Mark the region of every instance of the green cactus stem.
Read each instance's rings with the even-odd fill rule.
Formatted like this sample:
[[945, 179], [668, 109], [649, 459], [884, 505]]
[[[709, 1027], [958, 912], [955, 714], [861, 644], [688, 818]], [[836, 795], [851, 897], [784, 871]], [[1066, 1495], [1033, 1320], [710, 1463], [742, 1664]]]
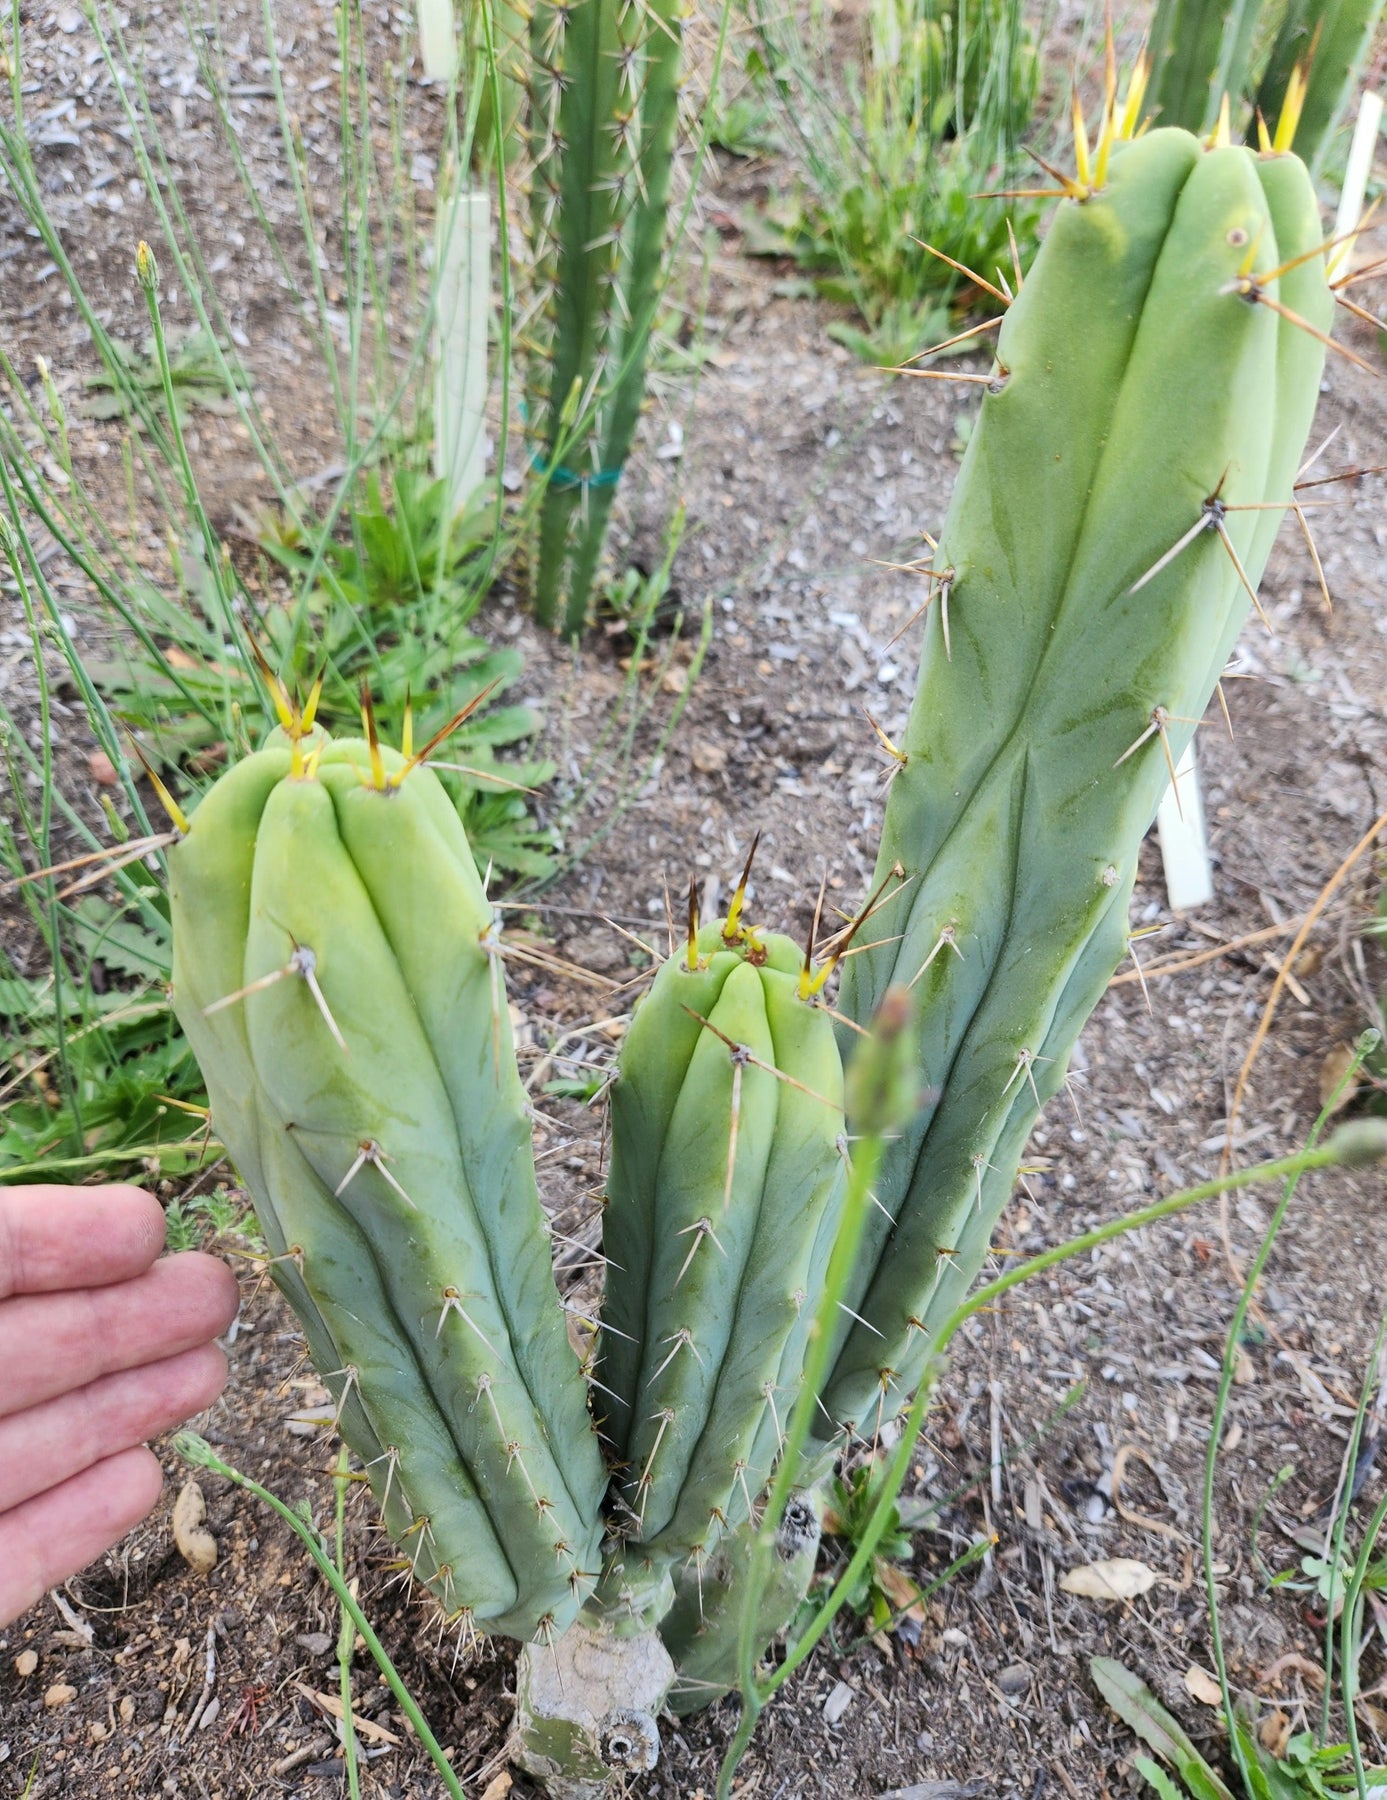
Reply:
[[[679, 1717], [702, 1709], [737, 1686], [745, 1588], [755, 1549], [756, 1523], [747, 1520], [722, 1537], [708, 1563], [697, 1571], [682, 1569], [675, 1579], [675, 1602], [661, 1622], [660, 1634], [679, 1672], [665, 1702]], [[821, 1528], [822, 1495], [809, 1488], [793, 1494], [778, 1528], [771, 1573], [759, 1601], [755, 1636], [765, 1646], [787, 1627], [806, 1597], [815, 1568]]]
[[802, 1380], [804, 1327], [813, 1313], [844, 1190], [843, 1077], [832, 1021], [818, 1000], [811, 959], [788, 939], [759, 933], [741, 920], [746, 875], [726, 918], [698, 929], [692, 909], [688, 944], [665, 963], [631, 1023], [612, 1097], [612, 1156], [602, 1245], [609, 1262], [600, 1366], [605, 1436], [618, 1471], [617, 1498], [634, 1593], [673, 1565], [701, 1567], [723, 1531], [749, 1517], [768, 1479]]
[[993, 373], [931, 564], [921, 675], [887, 805], [877, 874], [900, 884], [879, 915], [888, 941], [851, 960], [838, 1005], [864, 1023], [890, 984], [908, 987], [917, 1004], [923, 1079], [936, 1097], [887, 1151], [857, 1275], [824, 1403], [835, 1423], [854, 1427], [894, 1413], [924, 1375], [938, 1329], [978, 1273], [1037, 1111], [1062, 1083], [1075, 1038], [1123, 952], [1139, 844], [1237, 638], [1292, 484], [1313, 413], [1331, 313], [1314, 192], [1299, 160], [1162, 129], [1128, 142], [1142, 113], [1139, 85], [1118, 126], [1115, 111], [1092, 164], [1081, 145], [1080, 170], [1001, 329]]
[[[612, 1156], [602, 1234], [608, 1284], [597, 1351], [580, 1367], [555, 1288], [492, 918], [463, 829], [421, 752], [328, 738], [280, 691], [282, 732], [215, 784], [171, 849], [175, 1005], [209, 1083], [214, 1121], [254, 1198], [284, 1287], [410, 1572], [462, 1623], [528, 1640], [519, 1677], [519, 1753], [556, 1794], [584, 1800], [658, 1754], [657, 1716], [745, 1683], [743, 1742], [774, 1683], [752, 1675], [757, 1648], [792, 1615], [812, 1571], [818, 1483], [849, 1430], [876, 1429], [927, 1380], [940, 1335], [981, 1267], [1040, 1106], [1060, 1087], [1075, 1039], [1125, 949], [1139, 845], [1246, 618], [1311, 425], [1332, 309], [1311, 182], [1279, 137], [1262, 152], [1170, 128], [1144, 134], [1141, 73], [1122, 110], [1112, 100], [1095, 150], [1077, 135], [1077, 172], [1006, 318], [955, 493], [927, 570], [920, 682], [891, 781], [874, 896], [855, 925], [806, 950], [745, 923], [746, 871], [724, 919], [701, 926], [692, 894], [687, 943], [660, 967], [627, 1032], [612, 1095]], [[549, 60], [548, 170], [556, 296], [549, 420], [580, 421], [604, 357], [646, 142], [621, 70], [659, 66], [648, 11], [541, 0], [532, 27]], [[546, 515], [551, 567], [569, 566], [571, 516]], [[845, 1097], [843, 1052], [876, 1019], [855, 1062]], [[823, 995], [834, 968], [845, 969], [836, 1020]], [[868, 915], [878, 941], [846, 955]], [[586, 162], [565, 160], [583, 125]]]
[[1248, 90], [1250, 61], [1262, 0], [1158, 0], [1149, 35], [1151, 77], [1147, 100], [1158, 126], [1182, 128], [1198, 135], [1214, 128], [1225, 94], [1241, 116]]
[[1262, 119], [1284, 119], [1289, 107], [1295, 111], [1288, 139], [1316, 177], [1322, 173], [1329, 146], [1349, 104], [1383, 14], [1383, 0], [1290, 0], [1282, 19], [1255, 102]]
[[338, 1402], [340, 1431], [362, 1459], [404, 1563], [454, 1619], [525, 1639], [557, 1633], [573, 1618], [598, 1573], [598, 1509], [604, 1477], [580, 1367], [568, 1341], [533, 1171], [527, 1104], [516, 1069], [492, 918], [458, 814], [420, 756], [399, 756], [367, 741], [331, 741], [286, 704], [287, 733], [229, 771], [202, 801], [170, 856], [175, 1007], [207, 1081], [214, 1122], [253, 1198], [272, 1252], [271, 1271], [300, 1315], [320, 1374]]
[[533, 580], [536, 612], [541, 621], [576, 637], [584, 627], [615, 493], [632, 444], [644, 396], [648, 344], [665, 278], [668, 201], [676, 129], [685, 7], [682, 0], [537, 0], [531, 23], [532, 67], [528, 140], [530, 149], [532, 298], [518, 334], [527, 361], [526, 402], [533, 463], [544, 483]]

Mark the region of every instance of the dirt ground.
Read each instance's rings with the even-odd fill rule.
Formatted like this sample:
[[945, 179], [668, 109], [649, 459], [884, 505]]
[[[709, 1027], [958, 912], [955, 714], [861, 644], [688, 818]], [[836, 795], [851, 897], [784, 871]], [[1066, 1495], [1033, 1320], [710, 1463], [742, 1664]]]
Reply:
[[[1214, 1717], [1185, 1679], [1211, 1663], [1197, 1556], [1201, 1480], [1214, 1386], [1236, 1287], [1270, 1213], [1264, 1191], [1127, 1237], [1022, 1289], [964, 1334], [918, 1449], [912, 1491], [945, 1499], [942, 1530], [917, 1536], [914, 1571], [923, 1580], [984, 1533], [993, 1550], [934, 1599], [920, 1639], [862, 1637], [848, 1620], [769, 1711], [743, 1765], [738, 1792], [771, 1800], [881, 1796], [1087, 1799], [1133, 1792], [1132, 1740], [1095, 1697], [1087, 1657], [1115, 1653], [1142, 1674], [1202, 1743]], [[895, 570], [942, 519], [960, 453], [967, 392], [869, 371], [825, 338], [820, 308], [775, 295], [775, 273], [738, 255], [737, 210], [777, 171], [726, 162], [708, 178], [710, 358], [695, 393], [665, 399], [649, 440], [683, 452], [652, 460], [628, 527], [646, 557], [673, 494], [689, 505], [674, 587], [691, 612], [711, 599], [715, 629], [706, 665], [669, 753], [602, 843], [532, 916], [586, 981], [512, 967], [512, 994], [532, 1075], [556, 1035], [623, 1010], [644, 957], [607, 919], [663, 942], [663, 888], [699, 874], [710, 910], [761, 829], [753, 908], [766, 925], [802, 934], [822, 871], [846, 908], [864, 892], [880, 823], [882, 766], [863, 708], [893, 737], [904, 723], [914, 677], [914, 636], [892, 641], [923, 595]], [[1303, 544], [1285, 530], [1261, 591], [1271, 630], [1250, 622], [1227, 690], [1232, 742], [1215, 710], [1198, 743], [1217, 895], [1193, 916], [1172, 918], [1150, 844], [1134, 911], [1151, 999], [1124, 973], [1085, 1030], [1075, 1062], [1077, 1110], [1055, 1101], [1032, 1137], [1029, 1186], [1002, 1222], [997, 1253], [1030, 1253], [1217, 1170], [1232, 1090], [1289, 936], [1328, 878], [1387, 804], [1387, 485], [1379, 473], [1350, 483], [1315, 527], [1335, 608], [1327, 614]], [[167, 1503], [128, 1542], [0, 1636], [0, 1794], [237, 1797], [345, 1792], [334, 1729], [315, 1696], [335, 1691], [335, 1608], [286, 1529], [236, 1489], [202, 1478], [220, 1561], [196, 1577], [173, 1548], [169, 1503], [187, 1474], [169, 1453]], [[1234, 1683], [1300, 1727], [1317, 1707], [1315, 1594], [1267, 1588], [1262, 1569], [1295, 1570], [1338, 1480], [1349, 1423], [1384, 1302], [1381, 1174], [1306, 1179], [1270, 1263], [1234, 1390], [1215, 1499], [1221, 1599]], [[129, 255], [146, 221], [111, 94], [75, 6], [28, 6], [27, 102], [40, 122], [41, 170], [80, 264], [98, 275], [118, 334], [139, 335]], [[1295, 1148], [1317, 1112], [1325, 1059], [1366, 1024], [1374, 975], [1356, 931], [1376, 892], [1372, 859], [1360, 860], [1300, 954], [1235, 1127], [1239, 1162]], [[223, 283], [300, 473], [326, 462], [327, 406], [293, 376], [298, 352], [267, 262], [242, 232], [173, 6], [150, 8], [155, 78], [192, 200], [228, 259]], [[200, 1426], [229, 1461], [326, 1516], [335, 1448], [289, 1312], [248, 1273], [227, 1395]], [[454, 1656], [428, 1611], [394, 1586], [367, 1506], [350, 1509], [349, 1553], [367, 1611], [472, 1791], [497, 1797], [513, 1689], [510, 1648]], [[563, 784], [582, 763], [620, 690], [619, 644], [571, 658], [501, 606], [489, 626], [521, 643]], [[0, 332], [18, 367], [40, 353], [74, 383], [91, 358], [58, 282], [0, 195]], [[1387, 461], [1383, 354], [1371, 331], [1346, 318], [1340, 333], [1378, 373], [1330, 357], [1314, 441], [1339, 428], [1317, 473]], [[591, 1228], [601, 1120], [557, 1101], [537, 1139], [545, 1198], [565, 1230]], [[366, 1655], [357, 1655], [357, 1708], [384, 1734], [367, 1745], [366, 1794], [418, 1800], [442, 1791]], [[664, 1760], [634, 1795], [707, 1795], [736, 1711], [727, 1703], [665, 1729]], [[330, 11], [283, 7], [310, 154], [332, 155], [335, 98], [312, 85], [331, 64]], [[203, 418], [196, 447], [220, 512], [254, 496], [253, 464], [225, 422]], [[1061, 1591], [1065, 1570], [1116, 1555], [1145, 1561], [1160, 1580], [1132, 1602], [1108, 1605]], [[274, 165], [271, 105], [249, 40], [236, 106], [248, 155]], [[0, 594], [0, 695], [21, 715], [34, 686], [17, 609]], [[1370, 1697], [1360, 1713], [1373, 1759], [1387, 1762], [1387, 1716]], [[1361, 1503], [1382, 1492], [1373, 1419]], [[566, 1046], [602, 1061], [612, 1037], [598, 1030]], [[81, 425], [74, 448], [99, 462], [101, 427]], [[81, 786], [84, 748], [73, 726], [65, 766]], [[1362, 1667], [1369, 1688], [1387, 1673], [1377, 1640]], [[1159, 976], [1162, 961], [1198, 954], [1208, 960]], [[421, 92], [417, 140], [427, 146], [430, 99]]]

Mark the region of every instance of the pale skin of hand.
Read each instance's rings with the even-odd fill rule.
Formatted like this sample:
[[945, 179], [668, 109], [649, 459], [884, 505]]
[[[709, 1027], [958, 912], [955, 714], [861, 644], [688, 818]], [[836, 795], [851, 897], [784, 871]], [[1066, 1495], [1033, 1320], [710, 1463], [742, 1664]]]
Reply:
[[195, 1251], [164, 1257], [165, 1225], [160, 1204], [136, 1187], [0, 1186], [0, 1628], [130, 1532], [156, 1505], [162, 1486], [162, 1466], [144, 1443], [213, 1404], [228, 1378], [226, 1358], [214, 1340], [227, 1331], [239, 1305], [236, 1279], [218, 1259]]

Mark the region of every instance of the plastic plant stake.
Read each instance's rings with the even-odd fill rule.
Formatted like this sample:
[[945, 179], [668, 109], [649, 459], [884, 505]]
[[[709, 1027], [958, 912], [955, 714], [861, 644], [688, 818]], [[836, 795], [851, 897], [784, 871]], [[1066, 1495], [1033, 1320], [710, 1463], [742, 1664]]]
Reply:
[[1202, 798], [1193, 741], [1183, 752], [1176, 771], [1176, 780], [1161, 799], [1157, 813], [1157, 827], [1169, 905], [1174, 912], [1183, 912], [1208, 903], [1213, 897], [1213, 883], [1206, 838]]

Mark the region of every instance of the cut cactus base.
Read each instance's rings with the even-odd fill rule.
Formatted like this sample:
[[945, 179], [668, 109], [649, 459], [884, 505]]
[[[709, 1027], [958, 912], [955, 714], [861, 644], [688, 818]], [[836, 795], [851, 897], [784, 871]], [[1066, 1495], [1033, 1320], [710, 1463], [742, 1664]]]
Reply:
[[522, 1650], [518, 1665], [514, 1762], [540, 1782], [555, 1800], [601, 1800], [617, 1774], [649, 1772], [660, 1756], [657, 1717], [676, 1678], [675, 1666], [658, 1633], [653, 1628], [626, 1637], [582, 1619], [549, 1644], [531, 1643]]

